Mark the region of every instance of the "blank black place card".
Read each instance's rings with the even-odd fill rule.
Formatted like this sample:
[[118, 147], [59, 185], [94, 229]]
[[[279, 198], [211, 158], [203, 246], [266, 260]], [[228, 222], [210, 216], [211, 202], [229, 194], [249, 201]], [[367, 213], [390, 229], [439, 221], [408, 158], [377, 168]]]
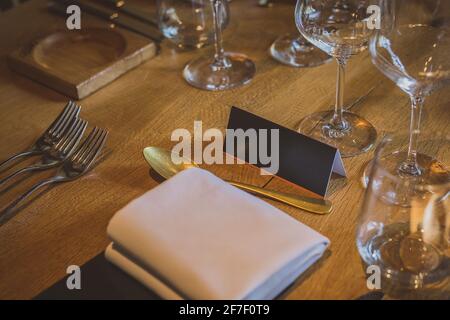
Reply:
[[[230, 114], [225, 137], [224, 151], [229, 155], [258, 167], [263, 174], [267, 171], [279, 177], [324, 197], [333, 171], [342, 176], [346, 176], [345, 170], [339, 150], [331, 146], [306, 136], [236, 107], [232, 107]], [[246, 139], [241, 139], [243, 134]]]

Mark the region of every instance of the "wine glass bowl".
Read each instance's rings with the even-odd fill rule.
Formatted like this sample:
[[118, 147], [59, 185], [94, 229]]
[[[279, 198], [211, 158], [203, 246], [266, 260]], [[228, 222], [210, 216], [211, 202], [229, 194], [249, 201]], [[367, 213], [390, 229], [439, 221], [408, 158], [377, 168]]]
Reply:
[[300, 1], [296, 9], [296, 22], [300, 32], [307, 39], [316, 46], [330, 55], [337, 58], [348, 57], [359, 53], [363, 51], [367, 48], [369, 39], [373, 33], [372, 29], [368, 28], [367, 20], [370, 16], [367, 12], [367, 8], [371, 3], [367, 1]]
[[[201, 48], [214, 42], [213, 13], [209, 0], [188, 0], [184, 1], [174, 0], [157, 0], [158, 26], [163, 35], [178, 47], [184, 49]], [[227, 26], [229, 13], [226, 5], [220, 13], [220, 18], [221, 28], [223, 29]]]
[[370, 44], [370, 49], [373, 63], [380, 71], [397, 84], [397, 86], [409, 95], [419, 95], [426, 96], [431, 94], [435, 90], [446, 84], [450, 79], [450, 27], [442, 28], [437, 28], [431, 24], [430, 25], [420, 23], [397, 26], [395, 30], [386, 34], [381, 33], [374, 37]]

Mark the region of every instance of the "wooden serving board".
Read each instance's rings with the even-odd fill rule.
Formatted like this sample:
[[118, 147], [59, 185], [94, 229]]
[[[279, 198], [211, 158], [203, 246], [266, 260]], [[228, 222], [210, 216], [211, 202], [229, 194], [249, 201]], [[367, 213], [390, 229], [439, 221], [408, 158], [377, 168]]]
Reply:
[[11, 68], [24, 75], [75, 99], [82, 99], [116, 79], [121, 75], [145, 61], [155, 56], [157, 52], [157, 46], [153, 41], [128, 31], [116, 28], [98, 27], [91, 27], [74, 31], [65, 30], [52, 32], [29, 43], [10, 54], [8, 61]]

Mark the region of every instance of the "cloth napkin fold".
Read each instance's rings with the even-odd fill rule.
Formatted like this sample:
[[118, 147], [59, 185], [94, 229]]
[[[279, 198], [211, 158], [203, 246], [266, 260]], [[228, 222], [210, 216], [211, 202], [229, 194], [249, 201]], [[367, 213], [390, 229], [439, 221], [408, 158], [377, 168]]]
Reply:
[[182, 172], [136, 199], [115, 214], [109, 224], [107, 232], [113, 242], [106, 250], [106, 258], [162, 297], [168, 299], [273, 299], [294, 281], [301, 273], [321, 257], [329, 243], [328, 239], [264, 201], [234, 187], [205, 170], [193, 168]]

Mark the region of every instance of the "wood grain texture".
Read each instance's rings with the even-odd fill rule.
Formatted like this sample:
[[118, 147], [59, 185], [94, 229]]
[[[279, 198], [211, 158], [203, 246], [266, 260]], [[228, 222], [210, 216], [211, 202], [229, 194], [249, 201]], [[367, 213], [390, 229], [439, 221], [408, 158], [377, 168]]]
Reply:
[[[175, 128], [193, 129], [193, 120], [202, 120], [204, 128], [225, 128], [231, 105], [235, 105], [290, 128], [295, 128], [303, 117], [315, 111], [329, 109], [334, 99], [336, 65], [332, 63], [315, 68], [297, 69], [277, 64], [268, 54], [269, 45], [279, 36], [287, 32], [296, 32], [293, 20], [293, 2], [278, 2], [271, 8], [259, 8], [253, 0], [241, 0], [231, 2], [231, 24], [224, 33], [226, 50], [246, 53], [256, 62], [257, 75], [249, 85], [226, 92], [205, 92], [188, 86], [181, 76], [182, 67], [196, 56], [213, 52], [211, 47], [195, 51], [177, 52], [166, 40], [162, 45], [161, 54], [124, 75], [119, 79], [82, 101], [82, 116], [92, 124], [108, 128], [111, 134], [108, 143], [109, 154], [89, 175], [79, 180], [49, 189], [37, 196], [15, 217], [0, 228], [0, 298], [31, 298], [64, 276], [67, 265], [81, 265], [105, 249], [109, 241], [106, 235], [106, 227], [113, 214], [131, 200], [157, 185], [159, 181], [152, 176], [142, 156], [142, 148], [151, 145], [171, 147], [170, 135]], [[374, 154], [370, 152], [361, 156], [345, 159], [349, 179], [333, 178], [329, 197], [335, 204], [334, 212], [326, 216], [318, 216], [274, 202], [270, 202], [295, 218], [327, 236], [332, 242], [324, 258], [301, 277], [297, 283], [282, 296], [287, 299], [353, 299], [366, 292], [365, 277], [355, 245], [355, 228], [363, 193], [360, 183], [361, 171]], [[67, 97], [7, 70], [6, 56], [23, 43], [35, 37], [35, 33], [61, 27], [65, 20], [51, 15], [45, 9], [45, 0], [34, 0], [3, 15], [0, 24], [0, 160], [26, 147], [44, 130], [65, 104]], [[345, 102], [350, 103], [374, 89], [361, 103], [353, 107], [354, 111], [371, 121], [379, 131], [408, 129], [409, 99], [392, 83], [373, 67], [366, 52], [354, 58], [348, 65]], [[450, 115], [450, 92], [442, 90], [427, 100], [423, 125], [426, 131], [436, 130], [448, 132]], [[249, 166], [214, 166], [209, 169], [221, 177], [290, 192], [297, 192], [287, 184], [261, 176]], [[34, 183], [53, 172], [42, 172], [16, 184], [9, 190], [0, 192], [0, 206], [4, 206]], [[151, 10], [147, 1], [135, 1], [147, 10]]]

